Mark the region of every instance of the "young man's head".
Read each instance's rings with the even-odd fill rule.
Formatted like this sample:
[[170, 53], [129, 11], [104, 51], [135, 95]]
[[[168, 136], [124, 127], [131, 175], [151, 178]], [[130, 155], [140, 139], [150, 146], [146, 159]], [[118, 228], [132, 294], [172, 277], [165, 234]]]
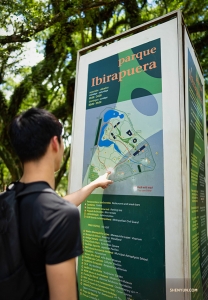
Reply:
[[36, 108], [32, 108], [17, 116], [12, 122], [9, 129], [9, 133], [12, 144], [16, 152], [20, 159], [23, 164], [32, 161], [36, 161], [42, 158], [45, 154], [52, 139], [56, 136], [60, 146], [62, 142], [61, 136], [62, 132], [62, 125], [54, 115], [47, 111], [42, 109]]

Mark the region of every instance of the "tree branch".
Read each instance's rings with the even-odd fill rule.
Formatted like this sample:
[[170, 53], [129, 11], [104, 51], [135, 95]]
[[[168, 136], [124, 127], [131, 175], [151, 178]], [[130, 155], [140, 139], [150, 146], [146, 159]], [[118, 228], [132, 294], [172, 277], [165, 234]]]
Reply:
[[[4, 45], [10, 43], [18, 43], [29, 42], [31, 39], [31, 37], [40, 32], [50, 27], [58, 22], [67, 20], [69, 16], [67, 13], [64, 13], [60, 12], [54, 16], [51, 20], [46, 20], [42, 23], [37, 26], [34, 30], [24, 30], [20, 33], [18, 34], [14, 34], [6, 36], [0, 36], [0, 44]], [[89, 5], [90, 6], [84, 7], [84, 5], [81, 9], [84, 12], [93, 9], [109, 4], [109, 1], [100, 1]], [[117, 0], [112, 0], [112, 2], [119, 3], [119, 1]], [[76, 13], [80, 12], [80, 9]]]
[[126, 19], [128, 22], [131, 28], [135, 27], [135, 26], [139, 25], [139, 14], [140, 10], [137, 4], [137, 2], [136, 0], [132, 0], [131, 2], [128, 0], [124, 0], [124, 5], [126, 12]]
[[118, 21], [114, 24], [114, 25], [105, 31], [105, 33], [104, 33], [102, 38], [105, 39], [112, 36], [116, 34], [116, 29], [120, 26], [127, 24], [127, 20], [126, 19], [122, 19]]
[[17, 165], [14, 161], [14, 159], [7, 150], [6, 152], [5, 149], [0, 148], [0, 155], [2, 159], [9, 171], [12, 177], [12, 181], [15, 181], [19, 179], [20, 175], [20, 173]]
[[201, 38], [198, 39], [193, 41], [195, 49], [197, 52], [198, 54], [199, 52], [202, 59], [204, 57], [204, 53], [206, 57], [207, 53], [205, 51], [205, 54], [203, 50], [206, 49], [207, 45], [208, 33], [206, 33], [206, 35]]
[[10, 107], [9, 105], [8, 115], [12, 118], [16, 115], [19, 109], [22, 102], [26, 97], [31, 89], [32, 85], [31, 75], [29, 75], [24, 78], [24, 79], [20, 84], [20, 85], [16, 87], [12, 96], [11, 95]]
[[[17, 43], [28, 42], [30, 41], [32, 36], [50, 27], [63, 19], [64, 15], [63, 13], [58, 13], [57, 15], [53, 17], [50, 21], [46, 21], [36, 27], [33, 31], [29, 30], [24, 30], [20, 33], [18, 34], [14, 34], [7, 36], [0, 36], [0, 44], [5, 45], [3, 44], [12, 43]], [[66, 17], [65, 15], [65, 17], [64, 20]]]
[[147, 3], [147, 0], [143, 0], [143, 2], [141, 6], [141, 10], [144, 8]]
[[85, 7], [84, 4], [81, 9], [81, 10], [85, 11], [83, 12], [93, 9], [98, 8], [102, 6], [106, 6], [112, 3], [115, 3], [116, 4], [120, 2], [121, 1], [115, 0], [111, 0], [113, 1], [101, 1], [95, 2], [92, 4]]
[[194, 33], [207, 31], [208, 29], [208, 21], [201, 21], [203, 22], [199, 22], [195, 24], [188, 26], [188, 29], [189, 33]]
[[0, 91], [0, 107], [1, 117], [5, 124], [6, 120], [7, 122], [8, 112], [8, 107], [6, 103], [6, 100], [4, 96], [2, 91]]

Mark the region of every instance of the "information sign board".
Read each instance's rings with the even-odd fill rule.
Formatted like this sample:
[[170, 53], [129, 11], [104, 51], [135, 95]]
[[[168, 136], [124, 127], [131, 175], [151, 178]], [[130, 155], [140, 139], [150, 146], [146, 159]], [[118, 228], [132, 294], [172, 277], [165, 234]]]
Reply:
[[192, 294], [192, 299], [197, 300], [195, 299], [205, 300], [208, 294], [208, 256], [207, 237], [206, 186], [206, 172], [205, 174], [206, 165], [205, 154], [207, 142], [206, 136], [206, 132], [204, 96], [204, 80], [192, 46], [186, 32], [185, 41], [185, 52], [187, 65], [186, 76], [186, 83], [187, 95], [186, 99], [187, 103], [187, 132], [189, 161], [188, 162], [189, 177], [188, 181], [190, 200], [190, 259], [191, 281], [191, 287], [197, 289], [198, 292]]
[[[70, 193], [90, 183], [99, 176], [109, 171], [113, 184], [104, 190], [100, 188], [96, 189], [80, 207], [82, 237], [84, 253], [78, 260], [78, 280], [80, 300], [93, 299], [104, 300], [109, 299], [184, 300], [197, 299], [204, 300], [207, 292], [208, 268], [205, 172], [205, 150], [206, 146], [205, 131], [205, 114], [203, 89], [204, 81], [195, 55], [182, 21], [181, 14], [178, 10], [147, 28], [106, 46], [101, 47], [96, 50], [87, 49], [78, 57], [71, 158]], [[183, 41], [183, 29], [185, 38]]]
[[80, 258], [78, 272], [80, 279], [80, 294], [83, 298], [104, 299], [113, 297], [119, 299], [139, 299], [143, 294], [148, 299], [151, 293], [151, 289], [155, 289], [155, 299], [164, 299], [165, 295], [164, 206], [163, 149], [162, 98], [161, 53], [160, 39], [156, 39], [126, 50], [90, 64], [88, 71], [88, 83], [86, 107], [83, 179], [84, 186], [108, 171], [112, 172], [109, 178], [115, 182], [104, 191], [98, 189], [90, 196], [82, 207], [81, 213], [85, 254]]

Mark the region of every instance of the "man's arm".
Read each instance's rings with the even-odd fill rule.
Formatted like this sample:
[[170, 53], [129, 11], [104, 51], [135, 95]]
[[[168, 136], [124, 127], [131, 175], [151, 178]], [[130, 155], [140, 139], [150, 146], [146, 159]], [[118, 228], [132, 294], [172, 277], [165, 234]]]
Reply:
[[108, 187], [108, 185], [112, 184], [113, 182], [113, 181], [108, 179], [108, 174], [109, 176], [110, 172], [108, 172], [103, 175], [98, 177], [97, 179], [93, 181], [89, 184], [77, 191], [62, 198], [76, 205], [77, 206], [79, 206], [96, 188], [100, 187], [104, 189]]
[[58, 264], [52, 265], [46, 265], [46, 270], [47, 278], [49, 289], [50, 300], [77, 300], [77, 293], [76, 272], [76, 263], [75, 259], [77, 258], [73, 258], [71, 259], [66, 261]]

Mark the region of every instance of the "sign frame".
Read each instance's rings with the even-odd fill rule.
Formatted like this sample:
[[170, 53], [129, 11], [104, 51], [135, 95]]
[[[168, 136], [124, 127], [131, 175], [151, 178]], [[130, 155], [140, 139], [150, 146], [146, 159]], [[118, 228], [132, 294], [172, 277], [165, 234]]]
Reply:
[[[164, 39], [164, 31], [171, 32], [172, 35], [168, 45], [163, 44], [161, 50], [162, 59], [170, 47], [171, 58], [176, 64], [169, 62], [169, 72], [175, 75], [171, 77], [171, 85], [168, 76], [163, 76], [162, 84], [163, 98], [163, 105], [164, 171], [164, 198], [165, 230], [165, 262], [166, 284], [166, 299], [188, 300], [192, 298], [190, 293], [175, 292], [177, 288], [182, 290], [191, 288], [190, 277], [190, 255], [189, 246], [190, 240], [189, 236], [190, 220], [187, 212], [189, 209], [189, 202], [187, 158], [186, 122], [187, 106], [184, 102], [184, 98], [186, 93], [184, 66], [185, 68], [184, 53], [184, 45], [185, 27], [181, 12], [182, 11], [178, 10], [129, 30], [125, 32], [80, 50], [77, 56], [77, 64], [74, 109], [73, 114], [72, 135], [71, 158], [69, 178], [69, 193], [76, 191], [82, 187], [82, 173], [84, 141], [85, 97], [80, 93], [86, 80], [87, 76], [88, 65], [94, 61], [95, 53], [102, 53], [98, 58], [110, 56], [115, 46], [124, 45], [128, 37], [142, 35], [144, 31], [153, 31], [157, 37], [163, 36], [162, 43]], [[162, 64], [162, 72], [167, 73], [167, 69]], [[175, 118], [170, 119], [169, 111]], [[81, 127], [80, 124], [80, 119], [83, 119]], [[175, 159], [170, 159], [173, 155]]]

